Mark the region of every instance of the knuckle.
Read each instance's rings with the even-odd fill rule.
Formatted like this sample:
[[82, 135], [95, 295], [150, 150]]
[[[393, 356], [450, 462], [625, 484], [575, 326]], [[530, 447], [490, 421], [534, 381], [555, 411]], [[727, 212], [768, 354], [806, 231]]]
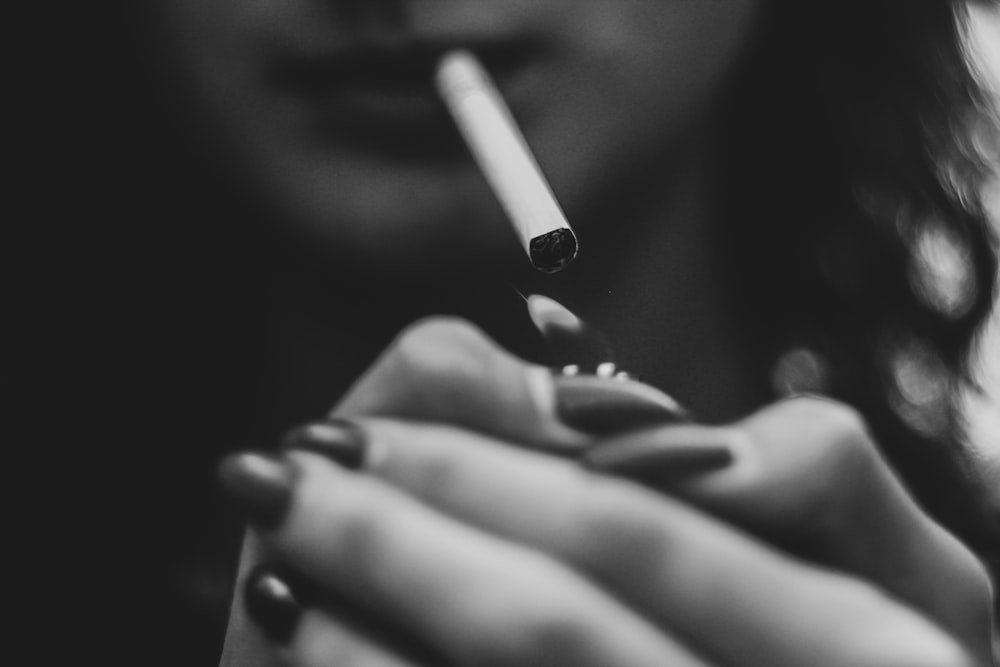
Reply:
[[813, 439], [813, 453], [823, 465], [829, 466], [832, 471], [847, 474], [856, 473], [866, 468], [874, 467], [879, 459], [878, 452], [865, 420], [859, 411], [849, 405], [832, 400], [820, 399], [800, 399], [794, 408], [801, 412], [799, 418], [804, 423], [810, 425], [810, 430], [817, 435]]
[[413, 322], [400, 331], [371, 368], [362, 377], [332, 412], [336, 415], [378, 414], [398, 408], [401, 404], [419, 409], [421, 400], [435, 401], [433, 391], [428, 399], [423, 390], [458, 373], [465, 373], [488, 348], [486, 336], [473, 325], [457, 317], [433, 316]]
[[[321, 541], [319, 552], [333, 554], [338, 562], [375, 563], [382, 561], [392, 542], [391, 537], [400, 519], [395, 504], [389, 501], [379, 491], [368, 484], [351, 484], [345, 489], [345, 482], [319, 485], [320, 481], [313, 485], [312, 498], [304, 498], [304, 503], [320, 508], [321, 515], [315, 517], [302, 539], [309, 545], [314, 545], [317, 539]], [[315, 528], [316, 522], [324, 526], [324, 531], [317, 538]]]
[[456, 657], [459, 663], [503, 667], [528, 664], [578, 664], [586, 659], [596, 629], [586, 622], [586, 602], [573, 593], [576, 587], [562, 568], [544, 556], [532, 556], [515, 569], [466, 595], [472, 621], [468, 627], [475, 629], [461, 638]]
[[832, 646], [841, 648], [849, 664], [862, 666], [895, 667], [975, 667], [977, 663], [958, 641], [922, 617], [899, 607], [888, 599], [884, 593], [873, 585], [859, 581], [840, 581], [835, 584], [837, 588], [831, 600], [840, 610], [834, 617], [828, 619], [829, 636]]
[[531, 604], [519, 605], [513, 615], [510, 609], [493, 624], [492, 628], [505, 628], [501, 636], [494, 636], [494, 640], [480, 647], [475, 664], [515, 665], [530, 664], [574, 664], [573, 655], [583, 657], [588, 639], [592, 633], [588, 632], [573, 611], [551, 602], [540, 602], [534, 599]]
[[343, 667], [356, 667], [367, 664], [371, 664], [369, 657], [357, 642], [352, 641], [336, 629], [324, 628], [327, 636], [311, 637], [305, 642], [300, 640], [293, 649], [295, 657], [303, 664], [331, 664]]
[[469, 322], [456, 317], [434, 316], [420, 320], [404, 328], [391, 347], [391, 359], [396, 367], [410, 376], [432, 378], [449, 374], [462, 364], [475, 363], [482, 358], [488, 346], [485, 334]]
[[486, 337], [477, 327], [465, 320], [452, 316], [432, 316], [418, 320], [404, 328], [397, 337], [395, 346], [402, 355], [413, 355], [418, 356], [429, 351], [433, 352], [442, 348], [466, 348], [478, 346]]
[[594, 476], [590, 492], [580, 495], [584, 500], [578, 507], [579, 517], [580, 553], [593, 561], [589, 566], [601, 569], [608, 563], [617, 563], [621, 566], [614, 571], [629, 572], [631, 576], [648, 568], [662, 568], [676, 560], [663, 557], [683, 548], [666, 527], [672, 517], [670, 500], [657, 498], [656, 517], [652, 517], [647, 503], [635, 496], [644, 492], [618, 481]]
[[566, 658], [583, 644], [588, 633], [584, 631], [583, 625], [569, 610], [558, 608], [551, 604], [534, 605], [515, 628], [519, 637], [515, 658], [528, 658], [532, 663], [553, 664], [566, 664]]
[[406, 425], [396, 424], [389, 427], [399, 433], [392, 438], [399, 450], [405, 448], [412, 452], [420, 449], [419, 455], [411, 453], [403, 457], [391, 453], [385, 458], [389, 463], [385, 468], [391, 469], [387, 477], [399, 484], [410, 493], [416, 494], [422, 501], [433, 507], [448, 507], [464, 496], [462, 489], [467, 487], [467, 476], [464, 466], [445, 450], [424, 446], [426, 444], [456, 447], [469, 445], [465, 435], [446, 428], [437, 430], [427, 438], [433, 438], [433, 442], [424, 442], [408, 437], [404, 430]]
[[384, 543], [383, 534], [378, 521], [371, 518], [378, 515], [377, 510], [370, 513], [358, 512], [356, 507], [345, 506], [340, 509], [331, 525], [336, 531], [332, 534], [343, 552], [343, 559], [347, 562], [373, 563], [380, 562]]
[[861, 414], [849, 405], [825, 398], [802, 397], [778, 403], [743, 423], [743, 428], [755, 447], [765, 449], [776, 464], [754, 480], [760, 506], [767, 507], [773, 517], [779, 517], [785, 539], [791, 544], [810, 544], [852, 529], [850, 522], [862, 506], [864, 497], [871, 499], [873, 494], [881, 494], [886, 488], [885, 464]]

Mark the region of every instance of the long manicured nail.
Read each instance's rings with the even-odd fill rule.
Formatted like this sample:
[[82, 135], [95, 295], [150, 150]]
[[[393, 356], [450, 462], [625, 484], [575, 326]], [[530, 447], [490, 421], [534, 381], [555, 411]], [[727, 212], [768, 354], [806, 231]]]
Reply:
[[340, 419], [331, 419], [326, 421], [314, 422], [297, 427], [289, 431], [282, 440], [282, 448], [304, 450], [319, 454], [348, 469], [355, 470], [362, 468], [366, 462], [368, 448], [364, 432], [354, 423]]
[[686, 477], [718, 470], [730, 466], [734, 460], [731, 438], [727, 430], [693, 425], [679, 425], [656, 429], [651, 429], [632, 433], [595, 446], [584, 452], [581, 457], [581, 462], [590, 469], [620, 476], [643, 479], [647, 478]]
[[689, 419], [688, 414], [677, 402], [662, 392], [648, 385], [629, 380], [616, 380], [590, 375], [569, 375], [557, 373], [554, 377], [556, 412], [562, 422], [575, 429], [594, 435], [608, 435], [653, 425], [682, 422]]
[[585, 372], [593, 372], [601, 363], [613, 361], [613, 357], [609, 343], [606, 337], [594, 327], [582, 320], [563, 305], [549, 297], [535, 294], [527, 298], [529, 316], [548, 344], [550, 360], [554, 366], [574, 366]]
[[302, 613], [302, 608], [286, 578], [280, 576], [266, 565], [258, 565], [247, 578], [244, 587], [244, 602], [247, 613], [254, 622], [271, 641], [283, 646], [288, 644], [294, 635]]
[[293, 466], [288, 462], [268, 455], [253, 453], [239, 453], [227, 457], [220, 463], [218, 472], [221, 485], [228, 495], [242, 510], [250, 522], [264, 529], [275, 529], [282, 523], [291, 505], [296, 474]]

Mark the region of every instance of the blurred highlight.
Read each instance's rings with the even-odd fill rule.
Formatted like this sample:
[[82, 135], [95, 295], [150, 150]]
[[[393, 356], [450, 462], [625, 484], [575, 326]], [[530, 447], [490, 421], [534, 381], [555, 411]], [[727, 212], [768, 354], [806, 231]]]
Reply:
[[[996, 304], [990, 323], [982, 333], [978, 356], [973, 365], [977, 379], [982, 388], [982, 392], [968, 392], [964, 401], [972, 442], [986, 457], [994, 462], [992, 467], [996, 472], [996, 479], [1000, 482], [1000, 304]], [[969, 7], [972, 20], [970, 25], [969, 44], [970, 55], [977, 66], [986, 88], [991, 91], [997, 114], [1000, 115], [1000, 10], [988, 8], [980, 4], [974, 4]], [[986, 199], [994, 226], [1000, 238], [1000, 173], [988, 188]], [[1000, 483], [994, 485], [1000, 502]], [[997, 277], [997, 291], [1000, 295], [1000, 276]], [[1000, 151], [1000, 147], [995, 147], [994, 151]]]

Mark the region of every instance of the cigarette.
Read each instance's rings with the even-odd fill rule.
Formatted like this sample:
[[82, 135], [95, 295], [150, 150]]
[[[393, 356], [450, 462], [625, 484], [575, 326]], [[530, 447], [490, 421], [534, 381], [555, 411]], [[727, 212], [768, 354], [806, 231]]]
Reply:
[[482, 65], [471, 52], [458, 50], [445, 54], [438, 66], [436, 74], [437, 89], [484, 176], [513, 225], [532, 264], [543, 273], [555, 273], [566, 267], [578, 253], [577, 240], [515, 121], [495, 85]]

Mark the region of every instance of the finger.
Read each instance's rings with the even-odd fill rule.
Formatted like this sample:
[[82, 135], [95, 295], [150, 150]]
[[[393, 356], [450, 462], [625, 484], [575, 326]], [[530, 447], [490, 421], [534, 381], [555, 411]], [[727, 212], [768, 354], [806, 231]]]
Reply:
[[367, 666], [412, 667], [441, 663], [426, 650], [392, 628], [381, 625], [362, 610], [322, 594], [315, 585], [284, 566], [275, 566], [276, 554], [266, 548], [252, 531], [244, 539], [236, 587], [220, 665], [236, 667], [262, 667], [328, 665], [335, 667]]
[[372, 419], [361, 424], [376, 454], [372, 472], [439, 510], [500, 536], [547, 552], [590, 574], [622, 599], [698, 647], [710, 647], [712, 656], [727, 664], [810, 665], [940, 665], [967, 664], [958, 645], [929, 622], [862, 582], [809, 566], [785, 556], [683, 504], [627, 482], [590, 473], [567, 461], [519, 449], [448, 427]]
[[337, 614], [331, 614], [323, 608], [325, 600], [313, 595], [314, 587], [296, 574], [283, 568], [262, 564], [255, 567], [242, 588], [243, 606], [261, 631], [266, 635], [268, 663], [299, 667], [325, 666], [342, 667], [415, 667], [422, 663], [401, 656], [408, 654], [393, 650], [402, 645], [397, 636], [388, 636], [378, 628], [367, 628], [355, 617], [336, 606]]
[[591, 440], [584, 433], [601, 433], [644, 424], [678, 420], [683, 415], [675, 402], [651, 387], [632, 381], [615, 381], [591, 376], [569, 377], [554, 374], [547, 368], [528, 364], [501, 349], [481, 331], [460, 319], [439, 317], [423, 320], [404, 330], [333, 411], [332, 416], [393, 416], [406, 419], [451, 423], [517, 443], [557, 449], [577, 449]]
[[240, 556], [239, 568], [219, 667], [278, 667], [283, 664], [274, 644], [265, 634], [259, 625], [252, 620], [247, 613], [244, 592], [247, 580], [253, 570], [262, 561], [261, 544], [248, 532], [244, 538]]
[[551, 558], [469, 527], [438, 513], [372, 477], [350, 474], [314, 454], [294, 453], [297, 473], [292, 501], [281, 525], [262, 534], [263, 541], [281, 561], [317, 584], [366, 608], [408, 631], [458, 665], [487, 665], [562, 664], [600, 667], [613, 664], [641, 667], [668, 664], [684, 666], [705, 665], [696, 656], [620, 603]]
[[423, 667], [420, 663], [404, 658], [336, 617], [318, 609], [311, 609], [303, 613], [296, 632], [289, 645], [281, 653], [286, 665], [297, 667]]
[[434, 318], [416, 323], [404, 330], [333, 411], [332, 415], [389, 415], [420, 420], [453, 422], [481, 432], [502, 434], [517, 441], [528, 442], [546, 441], [571, 446], [581, 445], [585, 438], [554, 419], [553, 388], [549, 371], [542, 367], [528, 365], [501, 349], [472, 325], [458, 319]]
[[683, 443], [724, 444], [734, 452], [733, 465], [707, 475], [662, 480], [669, 492], [768, 538], [805, 549], [809, 556], [875, 581], [896, 596], [915, 605], [986, 656], [992, 624], [990, 580], [984, 567], [969, 550], [921, 510], [882, 458], [859, 416], [851, 409], [830, 400], [803, 398], [777, 403], [730, 427], [718, 428], [688, 425], [627, 435], [600, 446], [605, 452], [633, 448], [644, 443], [656, 443], [658, 447], [679, 446]]

